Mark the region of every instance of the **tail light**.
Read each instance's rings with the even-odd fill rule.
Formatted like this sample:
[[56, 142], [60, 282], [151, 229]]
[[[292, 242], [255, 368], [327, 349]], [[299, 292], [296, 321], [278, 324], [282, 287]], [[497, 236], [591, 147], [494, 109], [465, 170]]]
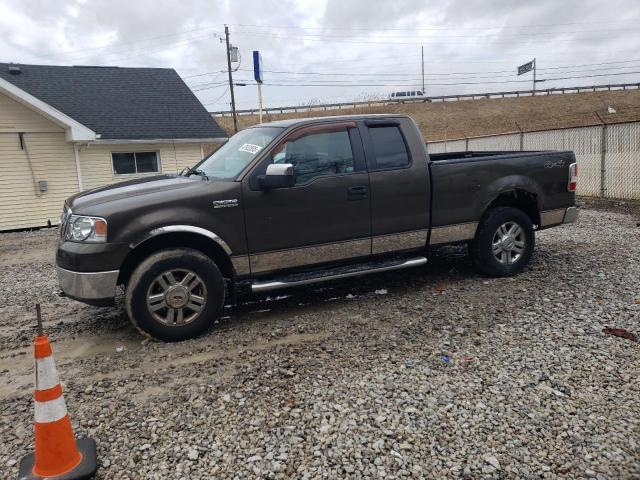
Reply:
[[570, 192], [575, 192], [577, 187], [578, 167], [577, 163], [573, 163], [569, 165], [569, 178], [568, 182], [567, 189]]

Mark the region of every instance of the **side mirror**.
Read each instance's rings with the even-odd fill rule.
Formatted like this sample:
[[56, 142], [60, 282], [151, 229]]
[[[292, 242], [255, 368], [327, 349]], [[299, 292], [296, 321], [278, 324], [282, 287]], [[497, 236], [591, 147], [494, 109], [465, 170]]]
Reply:
[[259, 185], [264, 190], [266, 190], [292, 187], [295, 185], [294, 166], [289, 163], [284, 164], [272, 164], [268, 165], [265, 175], [258, 176]]

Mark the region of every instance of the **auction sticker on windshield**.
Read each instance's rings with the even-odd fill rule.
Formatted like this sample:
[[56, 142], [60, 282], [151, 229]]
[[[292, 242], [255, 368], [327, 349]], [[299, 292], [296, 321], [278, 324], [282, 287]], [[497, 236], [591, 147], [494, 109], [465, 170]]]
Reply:
[[256, 145], [247, 143], [242, 145], [239, 149], [239, 151], [245, 152], [253, 154], [255, 154], [263, 147]]

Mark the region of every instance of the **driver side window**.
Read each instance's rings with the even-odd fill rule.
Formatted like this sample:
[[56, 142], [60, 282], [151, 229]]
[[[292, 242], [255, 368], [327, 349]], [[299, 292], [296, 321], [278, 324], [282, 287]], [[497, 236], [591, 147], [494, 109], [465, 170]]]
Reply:
[[310, 134], [284, 144], [283, 148], [272, 154], [272, 163], [289, 163], [294, 166], [295, 184], [299, 185], [307, 183], [317, 177], [354, 172], [353, 155], [348, 130], [337, 132]]

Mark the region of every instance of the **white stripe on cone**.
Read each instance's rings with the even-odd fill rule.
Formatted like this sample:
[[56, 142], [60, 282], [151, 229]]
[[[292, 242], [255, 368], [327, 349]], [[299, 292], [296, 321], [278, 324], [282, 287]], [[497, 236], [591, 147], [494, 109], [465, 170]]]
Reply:
[[56, 386], [60, 383], [59, 378], [57, 373], [53, 356], [50, 356], [42, 358], [36, 359], [36, 390], [47, 390]]
[[66, 406], [63, 395], [53, 400], [42, 402], [35, 401], [35, 423], [50, 423], [63, 419], [67, 414]]

